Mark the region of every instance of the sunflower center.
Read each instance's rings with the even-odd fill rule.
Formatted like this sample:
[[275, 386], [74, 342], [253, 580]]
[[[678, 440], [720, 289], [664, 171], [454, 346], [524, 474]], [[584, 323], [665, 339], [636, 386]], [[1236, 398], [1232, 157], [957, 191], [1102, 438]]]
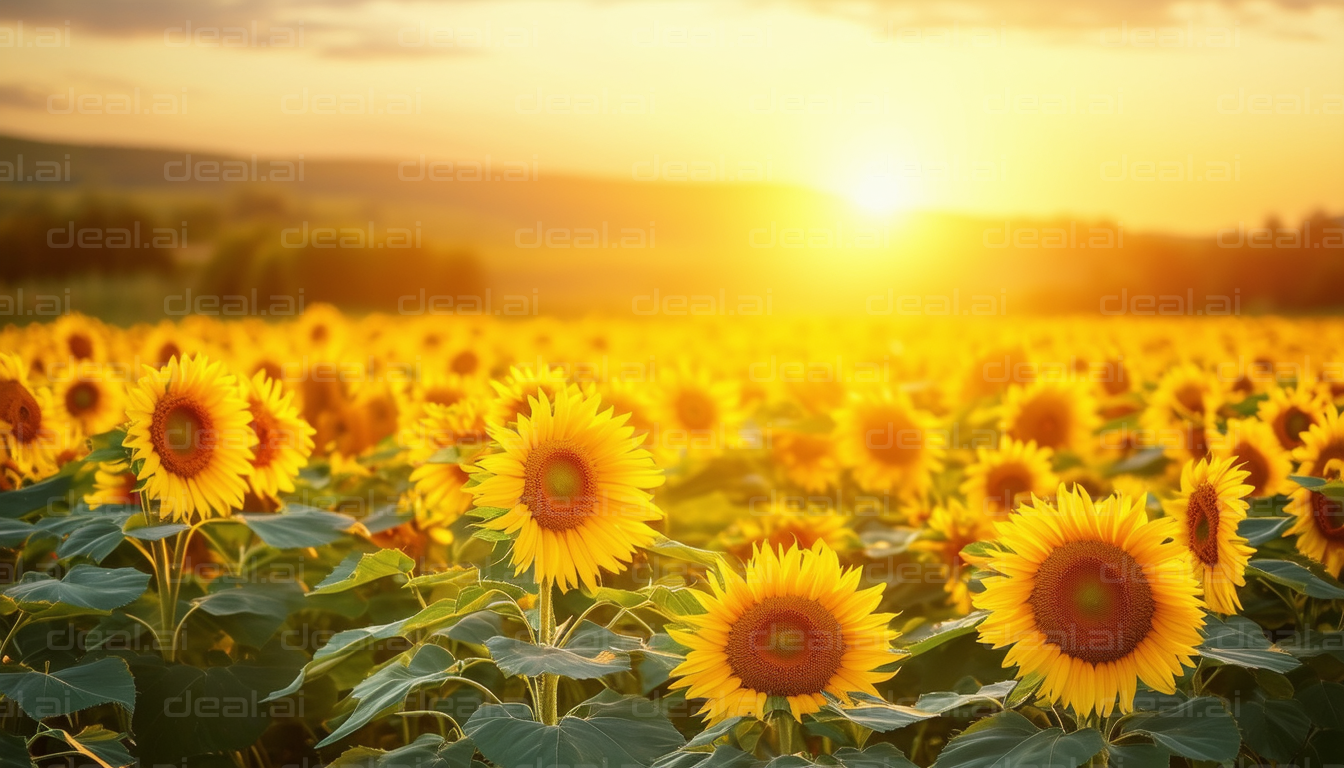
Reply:
[[67, 342], [69, 350], [73, 357], [80, 360], [88, 359], [93, 356], [93, 344], [90, 338], [83, 334], [74, 334], [69, 337]]
[[1200, 561], [1209, 566], [1217, 565], [1219, 558], [1218, 540], [1216, 534], [1219, 529], [1220, 514], [1218, 504], [1218, 494], [1211, 484], [1203, 483], [1190, 494], [1187, 506], [1189, 537], [1188, 546]]
[[253, 466], [260, 468], [268, 467], [276, 457], [285, 434], [273, 415], [260, 401], [252, 400], [249, 404], [249, 410], [252, 416], [251, 426], [258, 440], [254, 450]]
[[682, 390], [675, 399], [675, 408], [679, 419], [688, 428], [698, 430], [708, 429], [713, 426], [716, 414], [715, 404], [705, 393], [694, 390]]
[[455, 404], [462, 399], [463, 393], [456, 389], [449, 386], [435, 386], [426, 390], [424, 396], [425, 401], [439, 405], [448, 406]]
[[549, 530], [566, 530], [576, 528], [594, 513], [597, 497], [597, 485], [593, 468], [577, 448], [565, 440], [539, 446], [530, 453], [524, 468], [524, 486], [522, 500], [527, 506], [533, 519], [542, 527]]
[[455, 373], [462, 375], [469, 375], [475, 373], [479, 366], [479, 359], [475, 352], [468, 349], [457, 354], [453, 359], [451, 363], [451, 370]]
[[1031, 480], [1028, 470], [1020, 465], [1013, 464], [996, 467], [990, 473], [986, 481], [987, 500], [991, 511], [998, 512], [1011, 511], [1018, 495], [1027, 492], [1031, 487]]
[[95, 409], [99, 400], [99, 389], [90, 382], [79, 382], [66, 391], [65, 400], [67, 411], [72, 414], [78, 416]]
[[159, 360], [155, 363], [161, 366], [166, 365], [175, 357], [181, 357], [181, 351], [177, 344], [170, 342], [165, 342], [159, 349], [157, 356]]
[[1204, 409], [1204, 402], [1203, 393], [1199, 387], [1191, 384], [1179, 388], [1174, 394], [1175, 399], [1188, 415], [1202, 416]]
[[865, 445], [869, 453], [875, 460], [890, 466], [907, 466], [916, 462], [920, 455], [920, 441], [916, 439], [912, 440], [910, 436], [919, 434], [918, 429], [909, 419], [900, 413], [883, 414], [869, 420], [864, 429]]
[[1318, 476], [1329, 479], [1339, 477], [1341, 469], [1337, 466], [1332, 468], [1330, 465], [1332, 461], [1339, 461], [1344, 462], [1344, 442], [1335, 441], [1330, 443], [1319, 451], [1315, 465], [1314, 473]]
[[1053, 551], [1040, 565], [1029, 601], [1038, 627], [1048, 642], [1058, 646], [1064, 654], [1094, 664], [1117, 660], [1130, 654], [1150, 632], [1156, 606], [1151, 589], [1141, 567], [1133, 557], [1117, 546], [1099, 541], [1068, 542]]
[[10, 430], [17, 442], [24, 444], [32, 442], [40, 432], [42, 416], [40, 407], [33, 395], [18, 381], [0, 382], [0, 419], [9, 424]]
[[1014, 437], [1024, 441], [1034, 440], [1040, 446], [1055, 449], [1063, 448], [1067, 441], [1069, 429], [1069, 415], [1066, 408], [1062, 403], [1045, 399], [1037, 399], [1024, 407], [1014, 427]]
[[749, 607], [737, 620], [728, 634], [725, 651], [729, 665], [744, 687], [774, 695], [785, 696], [821, 693], [841, 667], [845, 646], [842, 628], [834, 616], [816, 601], [798, 596], [774, 596]]
[[1282, 445], [1286, 448], [1296, 448], [1302, 446], [1304, 442], [1299, 435], [1310, 428], [1314, 422], [1310, 415], [1295, 406], [1291, 406], [1282, 412], [1276, 422], [1278, 430], [1278, 436]]
[[1320, 533], [1327, 538], [1335, 542], [1344, 541], [1344, 504], [1313, 490], [1310, 494], [1312, 516]]
[[211, 419], [200, 403], [188, 397], [169, 395], [159, 402], [151, 418], [150, 431], [151, 442], [165, 469], [171, 473], [180, 477], [190, 478], [202, 472], [209, 464], [215, 445]]
[[1258, 448], [1248, 443], [1243, 442], [1237, 445], [1233, 452], [1244, 471], [1249, 473], [1245, 483], [1253, 487], [1252, 495], [1258, 496], [1263, 494], [1269, 479], [1270, 471], [1268, 462]]

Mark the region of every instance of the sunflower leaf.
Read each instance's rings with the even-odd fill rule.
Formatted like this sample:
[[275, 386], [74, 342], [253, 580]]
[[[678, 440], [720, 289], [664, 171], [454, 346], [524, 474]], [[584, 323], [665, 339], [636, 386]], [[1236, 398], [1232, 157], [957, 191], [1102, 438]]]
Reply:
[[350, 553], [309, 595], [328, 594], [345, 591], [387, 576], [400, 574], [408, 577], [416, 563], [401, 551], [393, 549], [384, 549], [373, 553]]
[[353, 518], [335, 512], [291, 504], [279, 513], [243, 513], [235, 517], [248, 526], [265, 544], [278, 549], [298, 549], [322, 546], [338, 541], [356, 522]]
[[1248, 541], [1251, 546], [1258, 547], [1272, 540], [1282, 537], [1284, 533], [1294, 522], [1296, 518], [1285, 516], [1270, 516], [1255, 518], [1245, 518], [1238, 525], [1237, 533]]
[[0, 673], [0, 693], [15, 702], [24, 713], [36, 720], [65, 715], [102, 704], [117, 703], [130, 712], [135, 709], [136, 693], [134, 680], [125, 661], [114, 657], [107, 657], [49, 674], [33, 670]]
[[1308, 596], [1323, 599], [1344, 599], [1344, 586], [1323, 575], [1318, 575], [1302, 565], [1290, 561], [1266, 559], [1257, 559], [1250, 562], [1247, 567], [1247, 572], [1260, 576], [1268, 580], [1291, 588]]
[[1222, 702], [1214, 697], [1201, 697], [1189, 700], [1172, 709], [1162, 712], [1139, 714], [1126, 721], [1122, 730], [1127, 733], [1139, 733], [1149, 736], [1155, 742], [1179, 756], [1191, 759], [1224, 762], [1233, 760], [1240, 750], [1241, 736], [1236, 723]]
[[538, 645], [508, 637], [492, 637], [485, 642], [497, 667], [508, 676], [536, 676], [542, 674], [554, 674], [578, 680], [597, 678], [631, 669], [629, 654], [623, 650], [559, 648]]
[[1225, 621], [1208, 614], [1205, 624], [1205, 640], [1198, 649], [1201, 655], [1225, 663], [1248, 668], [1265, 669], [1280, 672], [1287, 672], [1300, 666], [1300, 662], [1290, 654], [1273, 646], [1257, 624], [1242, 616], [1231, 616]]
[[74, 567], [60, 579], [33, 572], [25, 573], [20, 582], [4, 589], [3, 594], [16, 601], [23, 610], [33, 612], [58, 604], [99, 611], [109, 611], [132, 602], [144, 594], [151, 575], [132, 568], [110, 569], [81, 564]]
[[366, 678], [354, 687], [349, 698], [356, 702], [355, 708], [345, 720], [325, 738], [316, 745], [320, 748], [336, 742], [352, 733], [393, 707], [402, 703], [411, 692], [432, 685], [444, 683], [451, 674], [449, 669], [455, 661], [451, 653], [440, 646], [428, 644], [420, 646], [413, 654], [403, 654], [404, 664], [399, 660], [389, 664]]
[[67, 501], [72, 478], [72, 474], [64, 473], [21, 489], [0, 492], [0, 517], [13, 519], [18, 518], [38, 509], [51, 507], [54, 503]]

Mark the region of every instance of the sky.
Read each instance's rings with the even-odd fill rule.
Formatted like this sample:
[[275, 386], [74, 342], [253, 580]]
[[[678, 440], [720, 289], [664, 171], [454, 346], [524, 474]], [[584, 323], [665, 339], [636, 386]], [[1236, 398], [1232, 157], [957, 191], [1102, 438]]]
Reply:
[[990, 3], [814, 2], [402, 2], [394, 0], [8, 0], [0, 3], [0, 132], [43, 140], [159, 147], [284, 158], [484, 159], [534, 169], [538, 175], [595, 175], [644, 181], [769, 182], [807, 186], [837, 193], [866, 209], [952, 211], [990, 217], [1067, 215], [1115, 220], [1130, 228], [1202, 235], [1219, 228], [1344, 208], [1344, 1], [1220, 3], [1023, 0]]

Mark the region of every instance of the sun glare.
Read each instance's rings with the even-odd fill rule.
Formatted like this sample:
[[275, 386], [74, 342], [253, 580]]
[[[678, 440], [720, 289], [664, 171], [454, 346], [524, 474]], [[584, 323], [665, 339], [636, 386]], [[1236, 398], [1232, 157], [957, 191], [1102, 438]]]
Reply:
[[868, 175], [859, 180], [856, 186], [848, 193], [848, 197], [860, 208], [869, 214], [888, 215], [908, 206], [911, 203], [909, 189], [898, 180], [888, 175]]

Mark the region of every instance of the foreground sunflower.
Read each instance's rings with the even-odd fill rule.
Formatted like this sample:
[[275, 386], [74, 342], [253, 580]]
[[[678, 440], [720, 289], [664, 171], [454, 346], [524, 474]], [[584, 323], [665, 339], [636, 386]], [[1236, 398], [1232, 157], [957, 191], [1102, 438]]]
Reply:
[[1253, 486], [1246, 484], [1250, 472], [1235, 466], [1236, 456], [1211, 461], [1187, 462], [1183, 468], [1178, 495], [1164, 504], [1165, 514], [1178, 521], [1179, 531], [1175, 539], [1186, 546], [1191, 555], [1194, 574], [1204, 588], [1204, 599], [1212, 610], [1224, 614], [1236, 613], [1241, 607], [1235, 588], [1245, 584], [1245, 569], [1250, 556], [1254, 551], [1237, 532], [1238, 524], [1246, 518], [1248, 505], [1244, 498], [1252, 493]]
[[637, 547], [649, 544], [657, 534], [646, 524], [662, 517], [648, 490], [664, 483], [663, 475], [626, 422], [626, 416], [614, 416], [611, 408], [599, 414], [600, 397], [583, 398], [574, 387], [561, 387], [552, 404], [544, 391], [531, 400], [531, 416], [519, 415], [513, 428], [495, 421], [487, 430], [502, 450], [475, 463], [483, 479], [471, 489], [476, 507], [505, 510], [480, 526], [514, 536], [511, 560], [517, 575], [532, 567], [538, 584], [557, 583], [562, 590], [581, 584], [596, 589], [601, 571], [623, 572]]
[[256, 437], [250, 482], [253, 493], [265, 500], [278, 501], [280, 492], [291, 493], [295, 490], [294, 479], [306, 464], [314, 449], [314, 428], [301, 417], [294, 402], [294, 393], [286, 391], [264, 373], [260, 371], [241, 388], [252, 418], [250, 426]]
[[158, 499], [162, 515], [181, 521], [195, 516], [227, 515], [231, 509], [241, 505], [253, 467], [253, 447], [257, 438], [249, 424], [251, 416], [233, 375], [227, 373], [221, 363], [191, 356], [171, 360], [167, 366], [157, 370], [146, 367], [147, 374], [128, 393], [127, 413], [129, 425], [124, 445], [131, 450], [138, 480], [145, 481], [142, 493], [149, 499]]
[[1095, 712], [1108, 717], [1118, 703], [1122, 712], [1132, 711], [1138, 679], [1158, 692], [1173, 693], [1182, 665], [1189, 665], [1202, 636], [1203, 606], [1182, 545], [1174, 540], [1176, 520], [1165, 518], [1149, 521], [1142, 505], [1125, 496], [1113, 496], [1095, 504], [1086, 492], [1059, 487], [1056, 508], [1037, 500], [995, 526], [1001, 548], [989, 562], [989, 568], [999, 574], [984, 579], [985, 591], [973, 597], [974, 606], [991, 612], [978, 628], [980, 640], [997, 648], [1011, 646], [1003, 666], [1017, 665], [1019, 678], [1038, 673], [1044, 676], [1040, 694], [1049, 701], [1069, 704], [1080, 717]]
[[873, 685], [896, 674], [877, 670], [895, 659], [889, 648], [895, 634], [886, 628], [895, 615], [875, 612], [882, 599], [883, 584], [859, 591], [860, 568], [842, 569], [836, 554], [819, 541], [811, 550], [760, 548], [748, 564], [745, 579], [727, 568], [720, 574], [724, 584], [709, 578], [712, 594], [696, 593], [706, 613], [682, 617], [690, 630], [669, 630], [674, 640], [690, 649], [683, 663], [673, 670], [672, 690], [685, 688], [688, 699], [707, 699], [700, 713], [712, 724], [736, 715], [763, 718], [769, 697], [785, 697], [794, 718], [817, 712], [827, 703], [826, 693], [848, 702], [851, 693], [879, 694]]

